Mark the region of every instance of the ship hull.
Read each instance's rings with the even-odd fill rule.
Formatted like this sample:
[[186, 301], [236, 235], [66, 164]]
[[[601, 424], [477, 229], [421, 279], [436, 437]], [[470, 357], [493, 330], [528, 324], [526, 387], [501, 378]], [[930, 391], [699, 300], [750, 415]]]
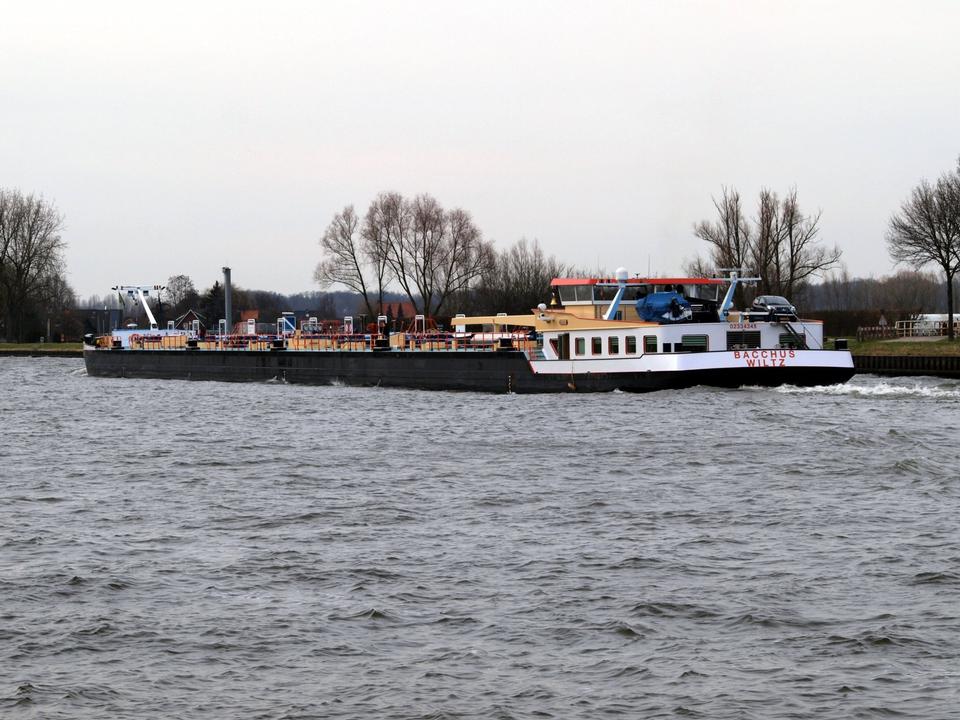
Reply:
[[569, 372], [560, 372], [559, 361], [531, 363], [524, 352], [459, 352], [279, 351], [101, 350], [85, 349], [84, 358], [88, 375], [98, 377], [151, 378], [245, 382], [277, 380], [293, 384], [371, 386], [506, 393], [601, 392], [613, 391], [644, 392], [704, 385], [721, 387], [797, 385], [802, 386], [826, 385], [846, 382], [855, 373], [847, 352], [838, 360], [832, 352], [823, 351], [826, 362], [776, 366], [746, 366], [727, 357], [731, 353], [702, 353], [689, 368], [677, 363], [666, 369], [649, 368], [633, 371], [599, 362], [585, 372], [583, 364], [570, 364]]

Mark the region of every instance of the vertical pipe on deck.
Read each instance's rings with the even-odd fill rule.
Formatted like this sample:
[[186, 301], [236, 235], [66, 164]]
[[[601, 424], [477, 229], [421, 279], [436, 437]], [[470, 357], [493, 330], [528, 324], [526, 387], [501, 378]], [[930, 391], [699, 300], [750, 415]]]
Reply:
[[224, 294], [226, 329], [227, 335], [232, 334], [232, 299], [231, 276], [231, 269], [228, 267], [223, 267], [224, 287]]

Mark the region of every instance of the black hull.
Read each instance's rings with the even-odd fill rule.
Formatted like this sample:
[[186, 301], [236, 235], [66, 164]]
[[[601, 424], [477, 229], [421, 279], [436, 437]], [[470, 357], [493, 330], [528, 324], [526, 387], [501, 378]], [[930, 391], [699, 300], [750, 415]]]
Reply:
[[277, 380], [298, 384], [400, 387], [418, 389], [475, 391], [500, 393], [607, 392], [615, 390], [642, 392], [706, 385], [721, 387], [797, 385], [806, 386], [845, 383], [855, 373], [852, 368], [819, 367], [733, 368], [688, 371], [559, 375], [535, 374], [522, 352], [428, 352], [274, 351], [84, 350], [87, 374], [98, 377], [151, 378], [245, 382]]

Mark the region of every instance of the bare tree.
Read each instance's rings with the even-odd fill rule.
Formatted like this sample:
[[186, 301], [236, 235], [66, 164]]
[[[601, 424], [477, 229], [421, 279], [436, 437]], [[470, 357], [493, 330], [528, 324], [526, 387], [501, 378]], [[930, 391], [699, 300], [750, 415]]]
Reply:
[[806, 215], [800, 210], [797, 198], [797, 191], [794, 187], [784, 199], [781, 206], [778, 240], [779, 244], [778, 261], [776, 267], [780, 294], [792, 295], [799, 287], [813, 276], [820, 275], [836, 266], [842, 254], [838, 247], [826, 248], [818, 242], [820, 211], [813, 215]]
[[15, 238], [19, 235], [23, 219], [22, 210], [24, 199], [18, 191], [7, 191], [0, 188], [0, 321], [3, 325], [4, 332], [0, 334], [0, 338], [6, 339], [12, 338], [13, 328], [12, 308], [7, 285], [8, 262]]
[[436, 199], [426, 193], [407, 201], [398, 193], [386, 193], [377, 198], [369, 211], [365, 231], [368, 237], [377, 239], [376, 252], [385, 260], [390, 279], [394, 279], [420, 313], [430, 316], [438, 315], [443, 310], [448, 299], [476, 281], [492, 260], [491, 246], [485, 241], [468, 213], [461, 209], [445, 211]]
[[[410, 239], [412, 220], [409, 205], [400, 193], [386, 192], [378, 195], [369, 208], [366, 217], [364, 229], [365, 240], [368, 250], [368, 257], [372, 259], [385, 286], [387, 279], [394, 279], [408, 297], [414, 298], [416, 291], [406, 270], [414, 262], [410, 255]], [[381, 309], [383, 292], [381, 287], [380, 299]]]
[[432, 314], [439, 315], [447, 299], [458, 294], [480, 279], [485, 271], [495, 263], [495, 254], [492, 243], [483, 240], [479, 229], [475, 226], [469, 213], [458, 208], [445, 213], [445, 222], [448, 226], [447, 241], [437, 266], [437, 302]]
[[918, 269], [932, 263], [938, 266], [945, 276], [946, 285], [949, 339], [954, 339], [953, 321], [954, 307], [954, 279], [960, 269], [960, 164], [958, 170], [943, 174], [934, 185], [925, 179], [912, 191], [910, 196], [902, 205], [900, 211], [891, 218], [887, 238], [888, 251], [895, 262], [908, 264]]
[[45, 291], [52, 285], [52, 278], [63, 276], [63, 252], [65, 245], [60, 233], [63, 227], [63, 216], [49, 203], [42, 198], [13, 191], [0, 191], [0, 302], [3, 308], [7, 335], [22, 340], [27, 313], [31, 305], [43, 300]]
[[347, 205], [341, 212], [336, 214], [321, 238], [320, 244], [324, 252], [324, 257], [315, 269], [314, 278], [323, 288], [335, 283], [341, 284], [361, 294], [364, 303], [370, 316], [375, 317], [376, 313], [371, 303], [370, 288], [366, 270], [367, 260], [358, 233], [359, 220], [352, 205]]
[[522, 314], [549, 300], [552, 279], [574, 273], [572, 268], [560, 262], [553, 256], [546, 257], [538, 241], [529, 242], [525, 239], [521, 239], [509, 247], [495, 253], [495, 257], [485, 270], [472, 299], [464, 298], [465, 303], [477, 308], [477, 312], [506, 312], [510, 314]]
[[197, 296], [197, 290], [192, 280], [189, 276], [182, 274], [172, 276], [167, 280], [166, 289], [170, 305], [175, 309], [179, 309], [181, 304], [193, 297]]
[[[710, 257], [717, 268], [741, 268], [758, 274], [761, 278], [759, 289], [761, 293], [792, 295], [800, 292], [813, 276], [821, 275], [836, 266], [842, 254], [837, 247], [826, 248], [819, 241], [819, 214], [807, 215], [800, 210], [795, 187], [781, 200], [776, 193], [766, 188], [762, 189], [759, 196], [757, 214], [752, 223], [744, 216], [739, 193], [735, 189], [723, 187], [721, 199], [713, 199], [719, 217], [715, 222], [701, 221], [694, 226], [695, 235], [710, 245]], [[743, 298], [738, 289], [737, 304], [743, 304]]]
[[388, 260], [389, 241], [389, 228], [386, 218], [392, 214], [394, 202], [387, 194], [381, 193], [371, 204], [366, 214], [361, 232], [362, 236], [362, 252], [372, 270], [377, 286], [377, 314], [383, 314], [384, 296], [386, 288], [391, 276]]
[[[694, 225], [694, 235], [710, 244], [710, 258], [718, 271], [724, 268], [746, 268], [750, 259], [751, 243], [751, 229], [743, 213], [740, 195], [735, 189], [723, 187], [721, 199], [712, 198], [719, 218], [714, 222], [702, 221]], [[742, 307], [744, 298], [743, 286], [738, 286], [736, 293], [735, 302]]]
[[[405, 251], [403, 267], [395, 267], [394, 271], [398, 277], [402, 274], [406, 276], [406, 285], [415, 287], [421, 301], [420, 309], [425, 315], [432, 316], [436, 297], [440, 289], [437, 284], [441, 281], [440, 275], [446, 265], [445, 255], [448, 250], [447, 224], [444, 210], [434, 197], [422, 193], [409, 202], [410, 230], [403, 243]], [[417, 296], [406, 290], [412, 302], [417, 306]]]
[[693, 278], [713, 277], [716, 273], [710, 262], [699, 254], [692, 259], [684, 261], [682, 268], [686, 276]]
[[763, 187], [760, 192], [757, 214], [755, 220], [756, 232], [750, 245], [750, 255], [753, 271], [761, 278], [758, 289], [761, 294], [778, 294], [782, 292], [780, 285], [783, 238], [779, 198], [776, 193]]
[[760, 193], [754, 231], [750, 251], [753, 268], [760, 278], [759, 292], [792, 296], [799, 293], [809, 282], [812, 276], [821, 275], [837, 266], [842, 252], [837, 247], [827, 248], [818, 242], [820, 213], [809, 215], [803, 213], [799, 206], [795, 187], [781, 201], [775, 192], [765, 188]]
[[[445, 211], [434, 197], [424, 194], [407, 201], [398, 193], [380, 193], [371, 204], [361, 226], [352, 205], [336, 215], [320, 241], [325, 255], [315, 270], [315, 279], [322, 285], [341, 284], [359, 293], [371, 318], [382, 311], [384, 296], [390, 282], [395, 282], [419, 311], [432, 317], [443, 311], [448, 299], [472, 285], [493, 260], [492, 246], [484, 240], [468, 213], [461, 209]], [[376, 285], [376, 303], [371, 299]]]
[[751, 244], [751, 229], [743, 213], [740, 195], [735, 189], [723, 187], [721, 199], [712, 198], [719, 217], [715, 222], [701, 221], [694, 226], [694, 234], [711, 245], [711, 258], [717, 268], [744, 268], [748, 264]]

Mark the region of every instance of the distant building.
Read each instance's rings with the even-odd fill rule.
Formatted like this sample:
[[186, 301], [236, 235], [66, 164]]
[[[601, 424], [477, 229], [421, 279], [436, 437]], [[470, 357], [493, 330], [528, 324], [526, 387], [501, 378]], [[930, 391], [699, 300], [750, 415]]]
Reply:
[[418, 314], [416, 308], [412, 302], [406, 301], [399, 301], [395, 302], [387, 302], [382, 304], [380, 310], [379, 315], [387, 316], [391, 320], [413, 319]]

